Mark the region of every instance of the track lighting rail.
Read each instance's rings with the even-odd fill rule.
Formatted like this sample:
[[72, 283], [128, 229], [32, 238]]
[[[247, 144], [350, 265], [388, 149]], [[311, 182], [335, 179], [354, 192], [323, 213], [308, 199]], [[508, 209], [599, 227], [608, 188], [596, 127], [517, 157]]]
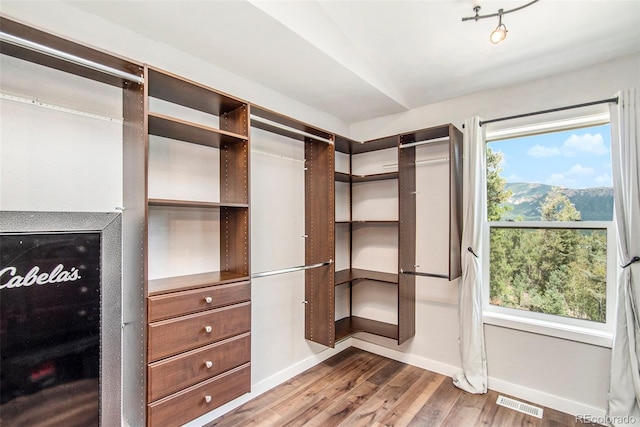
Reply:
[[495, 17], [499, 17], [503, 15], [517, 11], [525, 8], [539, 1], [540, 0], [534, 0], [526, 4], [512, 9], [507, 10], [501, 9], [497, 13], [483, 15], [479, 15], [480, 8], [479, 4], [473, 8], [475, 15], [470, 17], [463, 17], [462, 22], [472, 20], [477, 21], [480, 19]]

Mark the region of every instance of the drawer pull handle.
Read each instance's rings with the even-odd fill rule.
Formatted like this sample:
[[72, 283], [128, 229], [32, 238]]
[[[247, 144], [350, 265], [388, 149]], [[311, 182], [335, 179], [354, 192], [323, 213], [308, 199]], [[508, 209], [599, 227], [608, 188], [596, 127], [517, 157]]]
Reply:
[[210, 403], [212, 400], [212, 396], [208, 395], [207, 394], [204, 398], [204, 399], [206, 403]]
[[211, 304], [213, 302], [213, 298], [210, 296], [208, 296], [204, 298], [205, 303], [207, 304]]
[[205, 362], [205, 365], [207, 369], [208, 369], [212, 368], [213, 364], [213, 362], [208, 360], [208, 361]]
[[208, 325], [204, 327], [205, 332], [207, 333], [211, 333], [212, 331], [212, 326]]

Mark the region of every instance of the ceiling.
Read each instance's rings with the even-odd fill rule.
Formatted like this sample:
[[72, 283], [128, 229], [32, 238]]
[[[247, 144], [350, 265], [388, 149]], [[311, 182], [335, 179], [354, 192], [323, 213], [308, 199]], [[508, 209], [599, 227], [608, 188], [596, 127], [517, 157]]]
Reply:
[[72, 1], [65, 3], [173, 47], [339, 118], [349, 124], [399, 112], [484, 90], [541, 78], [640, 52], [640, 0], [542, 0], [524, 9], [505, 15], [503, 21], [509, 30], [506, 40], [496, 46], [489, 42], [489, 34], [497, 25], [497, 17], [465, 22], [460, 18], [473, 15], [473, 4], [481, 5], [480, 15], [495, 13], [499, 8], [512, 9], [526, 4], [529, 0], [421, 0], [336, 1], [314, 0], [286, 1], [183, 1]]

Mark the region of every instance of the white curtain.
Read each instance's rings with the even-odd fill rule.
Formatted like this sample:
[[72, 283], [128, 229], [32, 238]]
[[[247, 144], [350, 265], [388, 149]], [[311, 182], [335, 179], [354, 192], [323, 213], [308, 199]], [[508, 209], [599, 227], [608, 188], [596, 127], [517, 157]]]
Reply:
[[487, 393], [487, 370], [482, 313], [482, 289], [481, 256], [483, 224], [486, 200], [486, 176], [485, 133], [477, 116], [465, 121], [463, 140], [463, 221], [462, 244], [462, 275], [459, 287], [459, 340], [462, 364], [462, 371], [453, 376], [453, 381], [455, 386], [471, 393]]
[[[611, 109], [612, 157], [615, 217], [618, 234], [618, 253], [621, 264], [627, 264], [640, 254], [640, 95], [637, 88], [618, 92], [618, 105], [613, 105]], [[618, 279], [618, 301], [616, 311], [616, 324], [612, 354], [609, 396], [609, 412], [610, 420], [613, 425], [640, 425], [640, 419], [640, 267], [640, 262], [635, 262], [621, 269]]]

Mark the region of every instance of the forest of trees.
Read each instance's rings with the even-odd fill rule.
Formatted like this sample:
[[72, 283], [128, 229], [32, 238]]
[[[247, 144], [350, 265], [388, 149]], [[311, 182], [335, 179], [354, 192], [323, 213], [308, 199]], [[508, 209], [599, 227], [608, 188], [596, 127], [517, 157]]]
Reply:
[[[490, 302], [495, 305], [601, 322], [605, 322], [606, 306], [606, 229], [529, 228], [490, 227]], [[506, 203], [511, 195], [505, 188], [506, 181], [501, 175], [502, 154], [487, 148], [487, 212], [489, 221], [500, 221], [510, 208]], [[540, 208], [540, 226], [544, 227], [544, 221], [580, 221], [581, 214], [559, 188], [554, 187], [547, 195]]]

